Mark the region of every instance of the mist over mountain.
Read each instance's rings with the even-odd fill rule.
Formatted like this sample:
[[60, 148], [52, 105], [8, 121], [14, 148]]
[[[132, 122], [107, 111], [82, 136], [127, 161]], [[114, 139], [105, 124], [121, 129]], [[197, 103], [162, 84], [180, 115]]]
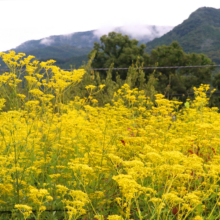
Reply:
[[143, 25], [129, 25], [121, 27], [113, 27], [103, 28], [98, 30], [94, 30], [82, 32], [78, 32], [66, 35], [60, 35], [50, 36], [42, 39], [26, 41], [17, 47], [12, 49], [17, 53], [22, 52], [26, 53], [26, 55], [34, 55], [37, 59], [41, 60], [52, 59], [56, 59], [58, 64], [67, 62], [68, 64], [73, 61], [77, 61], [76, 66], [80, 66], [82, 64], [82, 60], [80, 63], [80, 59], [88, 61], [87, 54], [92, 50], [94, 42], [100, 42], [100, 37], [113, 31], [127, 35], [131, 38], [135, 38], [141, 43], [146, 43], [152, 40], [156, 37], [159, 37], [171, 30], [172, 30], [173, 26], [165, 26]]
[[118, 33], [127, 34], [130, 38], [134, 38], [142, 42], [146, 43], [151, 40], [152, 40], [156, 37], [159, 37], [171, 30], [172, 30], [173, 26], [165, 26], [143, 25], [127, 25], [129, 26], [117, 27], [111, 27], [103, 28], [98, 30], [94, 30], [82, 32], [78, 32], [66, 35], [60, 35], [50, 36], [42, 39], [26, 41], [17, 47], [12, 49], [18, 52], [27, 52], [35, 50], [44, 48], [48, 46], [53, 46], [57, 47], [65, 45], [68, 45], [80, 48], [93, 47], [94, 42], [98, 42], [101, 36], [113, 31]]
[[153, 39], [161, 36], [173, 29], [173, 26], [163, 26], [147, 25], [143, 25], [137, 24], [135, 25], [128, 25], [120, 27], [115, 27], [117, 28], [112, 27], [100, 29], [93, 32], [95, 36], [99, 36], [97, 37], [99, 38], [104, 35], [107, 35], [108, 33], [113, 31], [118, 33], [122, 33], [123, 35], [127, 35], [132, 39], [136, 39], [141, 43], [146, 43], [149, 41], [153, 40]]

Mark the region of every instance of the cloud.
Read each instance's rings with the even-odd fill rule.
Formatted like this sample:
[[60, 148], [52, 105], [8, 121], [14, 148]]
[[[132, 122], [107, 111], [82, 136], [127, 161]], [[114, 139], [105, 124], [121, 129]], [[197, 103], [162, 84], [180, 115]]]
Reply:
[[173, 26], [156, 26], [157, 28], [156, 29], [159, 35], [163, 35], [170, 31], [175, 27]]
[[152, 40], [157, 37], [159, 37], [163, 35], [168, 32], [174, 28], [173, 26], [158, 26], [150, 25], [136, 24], [132, 24], [130, 25], [125, 25], [121, 27], [107, 27], [99, 29], [93, 32], [94, 35], [98, 37], [100, 37], [104, 35], [107, 35], [108, 33], [113, 31], [128, 35], [132, 38], [139, 40], [145, 39], [146, 38], [150, 40]]
[[45, 44], [43, 45], [49, 46], [54, 43], [54, 40], [50, 38], [45, 38], [41, 40], [40, 43], [41, 44]]
[[136, 40], [141, 40], [147, 37], [147, 38], [151, 40], [157, 37], [159, 37], [163, 35], [173, 29], [173, 27], [171, 26], [163, 26], [145, 25], [128, 25], [120, 28], [122, 33], [129, 35], [133, 38], [138, 39]]
[[108, 27], [103, 27], [99, 29], [94, 31], [93, 34], [98, 37], [100, 38], [101, 36], [106, 35], [110, 32], [117, 30], [116, 29], [116, 27], [114, 26], [106, 26]]

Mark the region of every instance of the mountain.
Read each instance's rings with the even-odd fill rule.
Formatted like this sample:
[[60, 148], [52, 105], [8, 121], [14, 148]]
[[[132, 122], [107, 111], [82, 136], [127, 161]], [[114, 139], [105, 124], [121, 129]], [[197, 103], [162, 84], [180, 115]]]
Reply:
[[35, 53], [35, 51], [40, 50], [41, 50], [48, 47], [49, 51], [50, 51], [51, 47], [62, 48], [68, 49], [67, 45], [72, 46], [78, 48], [90, 48], [92, 47], [94, 42], [99, 40], [98, 36], [94, 35], [93, 32], [95, 31], [87, 31], [85, 32], [79, 32], [66, 35], [57, 35], [37, 40], [31, 40], [23, 43], [17, 47], [11, 50], [17, 51], [15, 52], [19, 53], [17, 52], [22, 52], [26, 53], [31, 51]]
[[140, 43], [146, 43], [151, 40], [152, 40], [156, 37], [160, 37], [161, 36], [173, 28], [172, 26], [163, 26], [143, 25], [135, 25], [131, 26], [127, 26], [112, 28], [105, 28], [97, 30], [88, 31], [82, 32], [78, 32], [66, 35], [60, 35], [52, 36], [45, 38], [37, 40], [31, 40], [23, 43], [17, 47], [13, 49], [14, 51], [27, 53], [28, 52], [34, 52], [39, 49], [46, 48], [49, 46], [54, 47], [62, 47], [67, 45], [72, 46], [79, 48], [92, 48], [95, 41], [96, 42], [100, 42], [100, 37], [105, 34], [107, 34], [112, 31], [120, 33], [124, 35], [127, 34], [130, 38], [134, 38], [140, 41]]
[[219, 65], [220, 63], [220, 9], [218, 9], [207, 7], [203, 7], [198, 9], [190, 15], [188, 19], [184, 20], [181, 24], [175, 27], [170, 31], [164, 35], [151, 41], [147, 43], [147, 52], [151, 53], [151, 50], [159, 46], [164, 45], [169, 45], [173, 41], [177, 41], [183, 48], [184, 52], [191, 53], [203, 53], [206, 55]]
[[[62, 68], [70, 68], [70, 65], [75, 65], [76, 68], [82, 65], [84, 61], [88, 61], [87, 54], [92, 50], [94, 42], [100, 42], [100, 37], [105, 34], [107, 34], [112, 31], [118, 32], [123, 34], [123, 35], [127, 34], [131, 38], [135, 38], [141, 43], [146, 43], [156, 37], [159, 37], [171, 30], [174, 27], [170, 26], [165, 26], [143, 25], [132, 25], [128, 26], [104, 28], [96, 30], [82, 32], [78, 32], [66, 35], [62, 35], [50, 36], [49, 37], [37, 40], [31, 40], [23, 43], [17, 47], [12, 49], [17, 53], [22, 52], [28, 55], [33, 55], [39, 60], [43, 60], [54, 59], [58, 62], [56, 64]], [[3, 62], [0, 61], [2, 65], [1, 68], [5, 67]]]

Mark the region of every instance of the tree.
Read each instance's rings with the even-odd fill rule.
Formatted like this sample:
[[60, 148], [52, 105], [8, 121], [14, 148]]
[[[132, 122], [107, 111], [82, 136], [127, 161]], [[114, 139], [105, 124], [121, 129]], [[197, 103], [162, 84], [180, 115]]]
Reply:
[[[95, 42], [94, 45], [93, 50], [88, 54], [88, 58], [90, 59], [93, 52], [96, 51], [96, 55], [92, 63], [92, 68], [109, 68], [112, 63], [113, 63], [115, 68], [121, 68], [128, 67], [135, 63], [138, 59], [140, 63], [145, 62], [146, 64], [149, 60], [149, 55], [145, 54], [145, 49], [146, 45], [142, 44], [138, 46], [138, 41], [134, 39], [129, 39], [128, 35], [123, 35], [119, 33], [112, 32], [107, 35], [105, 35], [100, 38], [101, 43], [99, 43]], [[126, 79], [127, 70], [123, 71], [119, 70], [119, 74], [122, 79]], [[116, 79], [116, 71], [113, 71], [113, 78]]]
[[[201, 84], [211, 83], [211, 74], [215, 67], [208, 67], [206, 68], [187, 68], [173, 69], [169, 68], [165, 69], [160, 69], [156, 71], [155, 75], [158, 79], [158, 85], [157, 90], [164, 94], [182, 93], [191, 92], [193, 91], [193, 87], [197, 87]], [[163, 46], [158, 47], [152, 51], [150, 57], [151, 65], [155, 64], [162, 67], [176, 66], [207, 65], [212, 65], [214, 64], [206, 55], [202, 54], [196, 54], [194, 53], [190, 54], [186, 54], [177, 42], [175, 41], [168, 46], [163, 45]]]

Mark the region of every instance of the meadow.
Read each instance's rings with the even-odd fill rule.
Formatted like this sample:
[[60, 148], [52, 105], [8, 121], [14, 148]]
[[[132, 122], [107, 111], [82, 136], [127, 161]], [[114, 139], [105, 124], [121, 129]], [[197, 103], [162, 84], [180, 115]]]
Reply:
[[[43, 219], [88, 220], [92, 219], [103, 220], [144, 220], [149, 219], [164, 220], [173, 219], [184, 220], [189, 219], [200, 220], [207, 219], [212, 220], [220, 218], [220, 120], [218, 109], [206, 107], [209, 102], [205, 92], [209, 90], [209, 85], [202, 85], [195, 89], [195, 99], [184, 104], [180, 102], [167, 100], [162, 94], [156, 94], [156, 106], [144, 95], [144, 91], [136, 89], [131, 90], [126, 83], [115, 93], [112, 103], [107, 104], [103, 107], [98, 107], [93, 95], [103, 89], [104, 85], [97, 87], [90, 85], [86, 86], [89, 96], [82, 99], [76, 96], [74, 100], [68, 100], [65, 95], [69, 88], [80, 82], [85, 72], [83, 69], [68, 71], [64, 71], [54, 65], [54, 61], [50, 60], [46, 62], [30, 61], [35, 57], [31, 56], [24, 58], [25, 54], [16, 54], [12, 51], [0, 55], [11, 70], [0, 76], [0, 209], [0, 219]], [[24, 80], [20, 78], [25, 73]]]

